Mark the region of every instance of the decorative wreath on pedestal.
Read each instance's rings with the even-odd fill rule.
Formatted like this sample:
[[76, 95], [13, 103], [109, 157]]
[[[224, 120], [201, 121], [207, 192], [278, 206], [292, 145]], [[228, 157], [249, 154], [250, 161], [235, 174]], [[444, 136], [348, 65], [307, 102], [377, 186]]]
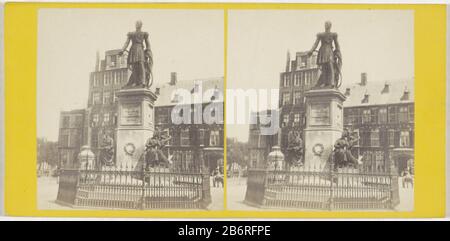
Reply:
[[132, 143], [127, 143], [126, 145], [125, 143], [124, 150], [127, 155], [128, 155], [132, 156], [135, 152], [136, 148], [134, 144]]
[[315, 144], [312, 148], [313, 153], [318, 156], [321, 156], [324, 151], [324, 145], [320, 143], [316, 143], [318, 144]]

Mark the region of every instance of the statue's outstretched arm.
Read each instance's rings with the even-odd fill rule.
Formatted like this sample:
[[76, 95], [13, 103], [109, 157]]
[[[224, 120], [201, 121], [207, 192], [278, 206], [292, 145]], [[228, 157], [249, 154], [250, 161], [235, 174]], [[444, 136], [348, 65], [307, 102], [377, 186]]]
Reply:
[[317, 35], [316, 40], [311, 49], [309, 52], [309, 54], [312, 54], [316, 49], [317, 48], [320, 41], [319, 35], [318, 37]]
[[338, 40], [338, 38], [337, 33], [334, 39], [335, 48], [339, 53], [340, 51], [340, 46]]
[[126, 51], [130, 42], [130, 37], [131, 36], [127, 35], [127, 39], [123, 47], [122, 48], [122, 52]]
[[148, 36], [148, 35], [147, 33], [144, 39], [145, 43], [146, 51], [150, 52], [150, 44]]

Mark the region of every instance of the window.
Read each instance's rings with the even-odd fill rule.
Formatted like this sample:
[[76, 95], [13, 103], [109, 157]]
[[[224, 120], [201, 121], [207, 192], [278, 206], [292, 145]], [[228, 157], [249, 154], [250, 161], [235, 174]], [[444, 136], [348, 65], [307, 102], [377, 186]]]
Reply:
[[299, 86], [300, 84], [300, 75], [301, 74], [297, 73], [295, 75], [295, 80], [294, 84], [295, 86]]
[[189, 129], [187, 128], [181, 130], [181, 145], [187, 146], [190, 145], [190, 142]]
[[395, 131], [391, 129], [389, 129], [388, 132], [388, 145], [391, 146], [395, 146]]
[[120, 77], [119, 72], [114, 72], [114, 83], [115, 85], [120, 84]]
[[111, 55], [110, 65], [111, 67], [115, 67], [116, 66], [116, 62], [117, 60], [115, 55], [113, 55], [112, 57]]
[[210, 146], [216, 146], [220, 145], [220, 132], [217, 130], [211, 130], [210, 135]]
[[286, 87], [290, 86], [289, 85], [289, 76], [290, 75], [286, 74], [282, 77], [284, 78], [283, 82], [283, 86]]
[[99, 115], [98, 114], [94, 114], [93, 117], [92, 122], [93, 120], [94, 124], [97, 124], [99, 121]]
[[113, 102], [116, 103], [117, 101], [117, 97], [115, 92], [113, 92]]
[[357, 109], [350, 109], [344, 108], [344, 118], [345, 124], [359, 124], [359, 110]]
[[361, 146], [370, 146], [371, 143], [369, 142], [371, 141], [370, 136], [371, 136], [369, 131], [363, 130], [360, 131], [361, 137], [360, 136]]
[[205, 129], [201, 128], [199, 128], [198, 131], [198, 144], [200, 145], [204, 145], [205, 141]]
[[301, 59], [301, 67], [303, 67], [303, 68], [307, 66], [307, 56], [302, 56]]
[[94, 74], [93, 77], [93, 83], [94, 87], [96, 87], [100, 85], [101, 77], [101, 75], [99, 74]]
[[69, 128], [70, 124], [70, 116], [64, 116], [62, 122], [62, 128]]
[[103, 95], [103, 104], [108, 104], [110, 101], [111, 97], [111, 93], [109, 92], [104, 92]]
[[295, 91], [294, 94], [294, 104], [293, 102], [294, 106], [296, 104], [300, 104], [302, 102], [301, 97], [302, 99], [301, 92], [299, 91]]
[[384, 164], [384, 155], [383, 151], [376, 151], [375, 154], [375, 163], [377, 171], [381, 171], [385, 169]]
[[365, 123], [370, 123], [371, 121], [371, 110], [369, 109], [365, 109], [366, 110], [363, 110], [362, 121], [363, 125]]
[[283, 93], [282, 98], [283, 102], [283, 106], [284, 105], [290, 104], [290, 93]]
[[105, 124], [109, 124], [110, 120], [110, 114], [108, 113], [104, 113], [103, 118], [103, 123]]
[[410, 105], [408, 108], [408, 116], [409, 122], [414, 122], [414, 105]]
[[289, 114], [285, 114], [284, 116], [283, 114], [283, 123], [282, 121], [283, 126], [286, 126], [288, 124], [289, 120]]
[[294, 122], [297, 126], [300, 122], [300, 113], [299, 115], [298, 113], [294, 115]]
[[378, 111], [378, 121], [381, 125], [383, 123], [387, 123], [387, 109], [385, 108], [380, 108]]
[[70, 137], [69, 143], [70, 141], [70, 146], [73, 147], [79, 147], [81, 146], [80, 139], [80, 135], [81, 137], [80, 133], [76, 132], [71, 135], [70, 135], [69, 139]]
[[76, 127], [82, 127], [83, 123], [83, 116], [81, 115], [77, 115], [76, 117], [75, 115], [73, 126]]
[[401, 131], [400, 134], [400, 141], [399, 146], [402, 147], [409, 147], [410, 145], [410, 138], [409, 131]]
[[376, 130], [372, 130], [370, 136], [370, 142], [371, 146], [375, 147], [380, 146], [380, 138], [379, 131], [377, 128]]
[[388, 109], [388, 119], [389, 123], [393, 123], [397, 122], [397, 118], [396, 107], [394, 106], [390, 106]]
[[106, 86], [109, 85], [109, 74], [111, 73], [107, 72], [105, 74], [103, 83], [105, 87]]
[[99, 92], [94, 92], [93, 95], [92, 100], [93, 98], [93, 103], [94, 105], [99, 104], [101, 103], [100, 94]]
[[399, 107], [398, 121], [401, 122], [407, 122], [408, 120], [408, 110], [407, 106], [401, 106], [403, 107]]
[[68, 147], [69, 145], [69, 134], [62, 134], [59, 141], [59, 145], [63, 147]]

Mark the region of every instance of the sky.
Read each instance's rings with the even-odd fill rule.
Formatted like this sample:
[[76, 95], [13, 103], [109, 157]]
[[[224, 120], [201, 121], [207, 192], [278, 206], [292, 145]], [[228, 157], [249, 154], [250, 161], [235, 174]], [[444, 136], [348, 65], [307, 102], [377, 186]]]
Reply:
[[[332, 31], [337, 33], [343, 59], [342, 75], [344, 84], [359, 82], [361, 73], [366, 72], [368, 76], [368, 81], [383, 81], [414, 77], [414, 25], [413, 11], [405, 10], [242, 10], [228, 12], [228, 24], [227, 89], [240, 88], [245, 90], [254, 88], [263, 89], [269, 89], [278, 88], [280, 73], [285, 70], [287, 50], [291, 52], [291, 58], [295, 57], [295, 52], [309, 51], [315, 40], [317, 32], [324, 32], [324, 22], [328, 20], [332, 22]], [[248, 139], [248, 125], [227, 125], [227, 137], [236, 139], [245, 143]]]
[[224, 33], [223, 10], [155, 10], [83, 9], [40, 9], [38, 19], [38, 57], [37, 90], [37, 136], [46, 138], [52, 141], [57, 141], [58, 135], [59, 115], [60, 111], [86, 108], [88, 95], [89, 74], [94, 70], [97, 50], [103, 60], [105, 50], [122, 48], [128, 32], [134, 31], [135, 22], [140, 19], [143, 23], [143, 30], [148, 32], [154, 59], [153, 71], [156, 84], [168, 82], [170, 78], [170, 72], [177, 72], [179, 81], [224, 76]]

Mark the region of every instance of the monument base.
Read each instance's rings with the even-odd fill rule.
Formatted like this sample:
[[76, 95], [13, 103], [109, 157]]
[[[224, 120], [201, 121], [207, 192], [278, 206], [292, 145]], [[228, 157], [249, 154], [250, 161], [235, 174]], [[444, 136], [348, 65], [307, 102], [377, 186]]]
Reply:
[[326, 169], [328, 160], [333, 150], [334, 144], [342, 135], [343, 129], [343, 108], [342, 103], [346, 98], [342, 93], [335, 89], [316, 89], [305, 92], [306, 102], [306, 111], [307, 121], [305, 131], [305, 168], [322, 171]]
[[145, 150], [145, 142], [153, 135], [154, 129], [154, 103], [158, 97], [148, 89], [142, 88], [137, 89], [124, 89], [117, 92], [119, 110], [116, 146], [116, 163], [117, 167], [129, 167], [127, 168], [136, 167], [140, 159], [143, 159], [143, 154]]

